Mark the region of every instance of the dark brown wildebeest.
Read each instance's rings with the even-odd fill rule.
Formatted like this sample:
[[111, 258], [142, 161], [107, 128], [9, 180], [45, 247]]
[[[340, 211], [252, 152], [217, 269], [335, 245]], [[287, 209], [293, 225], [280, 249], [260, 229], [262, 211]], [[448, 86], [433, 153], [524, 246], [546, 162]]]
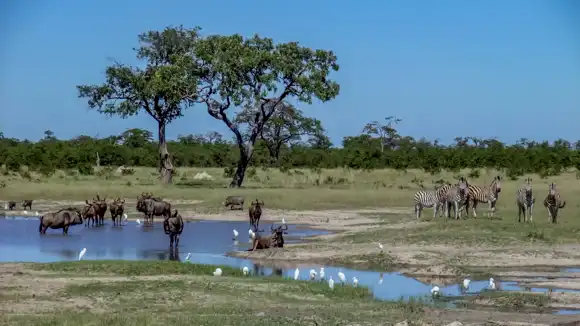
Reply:
[[71, 225], [77, 225], [83, 223], [81, 212], [78, 208], [70, 207], [68, 208], [62, 209], [54, 213], [48, 213], [44, 215], [40, 218], [39, 229], [39, 234], [45, 234], [47, 228], [56, 229], [63, 229], [63, 235], [68, 235], [68, 230]]
[[248, 251], [252, 251], [260, 249], [265, 249], [277, 247], [283, 249], [284, 243], [283, 235], [287, 233], [287, 229], [288, 229], [287, 225], [278, 226], [275, 229], [272, 223], [271, 230], [272, 234], [266, 237], [262, 236], [257, 236], [254, 239], [252, 248], [248, 249]]
[[142, 195], [137, 198], [137, 202], [136, 207], [137, 211], [144, 213], [145, 217], [145, 225], [153, 225], [153, 220], [154, 216], [162, 216], [168, 219], [171, 215], [171, 204], [158, 198], [152, 196], [152, 194], [143, 193]]
[[95, 224], [96, 219], [98, 223], [98, 217], [97, 210], [98, 210], [97, 206], [91, 203], [87, 200], [86, 199], [86, 204], [83, 208], [81, 212], [81, 215], [85, 221], [85, 227], [89, 227], [91, 221], [92, 221], [92, 225], [94, 228]]
[[252, 228], [254, 232], [260, 232], [259, 229], [259, 223], [262, 213], [262, 207], [264, 206], [264, 202], [257, 199], [256, 200], [251, 202], [251, 206], [249, 210], [249, 218], [250, 228]]
[[124, 206], [125, 200], [119, 197], [116, 199], [111, 203], [109, 208], [112, 220], [113, 220], [113, 226], [117, 225], [117, 217], [118, 219], [118, 225], [120, 226], [122, 221], [122, 217], [124, 212]]
[[165, 234], [170, 235], [170, 249], [175, 249], [176, 250], [179, 244], [180, 235], [183, 232], [184, 224], [182, 217], [177, 210], [174, 210], [169, 218], [165, 218], [163, 225]]
[[9, 210], [13, 210], [16, 206], [17, 203], [14, 201], [9, 201], [8, 204], [8, 208]]
[[22, 204], [22, 208], [25, 210], [27, 209], [25, 208], [31, 209], [33, 200], [23, 200]]
[[230, 206], [230, 210], [234, 210], [234, 206], [239, 206], [239, 209], [243, 211], [245, 198], [242, 196], [227, 196], [224, 202], [224, 206], [226, 207]]
[[108, 206], [106, 201], [106, 197], [102, 199], [100, 197], [98, 193], [94, 199], [93, 197], [93, 203], [92, 203], [95, 207], [96, 211], [96, 215], [97, 225], [104, 225], [104, 217], [106, 213], [107, 209]]

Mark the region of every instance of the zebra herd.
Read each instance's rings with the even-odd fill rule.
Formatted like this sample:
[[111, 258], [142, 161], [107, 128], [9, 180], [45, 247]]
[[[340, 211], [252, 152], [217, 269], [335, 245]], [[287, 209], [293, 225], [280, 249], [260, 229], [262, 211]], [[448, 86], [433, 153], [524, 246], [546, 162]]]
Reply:
[[[496, 176], [489, 185], [482, 186], [469, 184], [462, 176], [455, 185], [447, 183], [438, 186], [432, 191], [428, 191], [422, 190], [415, 193], [414, 197], [416, 218], [419, 219], [424, 208], [433, 208], [433, 218], [437, 217], [439, 211], [439, 216], [444, 215], [451, 218], [451, 209], [453, 209], [455, 219], [459, 219], [464, 211], [469, 218], [469, 208], [472, 207], [473, 217], [477, 217], [476, 207], [478, 203], [488, 203], [488, 217], [492, 218], [495, 213], [496, 204], [501, 190], [501, 176]], [[524, 185], [516, 191], [516, 202], [518, 209], [518, 222], [521, 222], [522, 214], [524, 218], [524, 222], [532, 222], [533, 207], [535, 203], [535, 198], [533, 194], [531, 178], [526, 178]], [[551, 183], [544, 201], [544, 205], [548, 212], [549, 221], [556, 224], [559, 210], [565, 207], [566, 203], [561, 197], [555, 183]]]

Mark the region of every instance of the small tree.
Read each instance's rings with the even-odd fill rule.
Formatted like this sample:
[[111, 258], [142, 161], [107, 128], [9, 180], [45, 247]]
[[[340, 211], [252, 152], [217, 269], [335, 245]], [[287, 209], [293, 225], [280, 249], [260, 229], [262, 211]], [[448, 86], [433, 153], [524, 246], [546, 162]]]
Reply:
[[[283, 108], [281, 104], [285, 99], [293, 97], [302, 102], [311, 103], [314, 96], [324, 102], [335, 98], [339, 93], [339, 84], [327, 78], [331, 71], [339, 71], [333, 51], [315, 50], [301, 46], [295, 42], [275, 44], [272, 39], [256, 36], [246, 39], [238, 34], [229, 36], [211, 36], [199, 41], [196, 47], [195, 71], [202, 71], [199, 97], [199, 101], [206, 104], [208, 112], [215, 119], [223, 121], [232, 132], [238, 145], [240, 156], [230, 187], [238, 187], [242, 185], [246, 170], [252, 158], [254, 146], [265, 125], [274, 114]], [[227, 113], [231, 107], [240, 107], [251, 117], [252, 125], [245, 138], [236, 122]]]
[[106, 68], [106, 82], [100, 85], [78, 85], [79, 97], [88, 99], [89, 108], [95, 108], [101, 113], [111, 116], [115, 115], [125, 118], [132, 116], [144, 111], [158, 123], [159, 174], [164, 183], [171, 183], [174, 169], [173, 163], [167, 148], [166, 135], [166, 128], [169, 123], [182, 116], [183, 110], [193, 103], [196, 97], [197, 76], [194, 71], [187, 69], [180, 60], [187, 55], [191, 55], [194, 44], [198, 36], [199, 28], [185, 29], [181, 26], [176, 28], [169, 27], [162, 31], [150, 31], [139, 35], [140, 46], [135, 49], [138, 59], [146, 62], [146, 67], [142, 68], [116, 63]]
[[385, 146], [391, 148], [395, 146], [394, 140], [398, 138], [399, 136], [396, 129], [394, 129], [392, 125], [400, 123], [402, 120], [393, 116], [390, 116], [385, 118], [386, 123], [382, 124], [378, 121], [373, 121], [367, 124], [363, 129], [362, 133], [367, 135], [376, 137], [380, 139], [381, 152], [385, 152], [384, 151]]

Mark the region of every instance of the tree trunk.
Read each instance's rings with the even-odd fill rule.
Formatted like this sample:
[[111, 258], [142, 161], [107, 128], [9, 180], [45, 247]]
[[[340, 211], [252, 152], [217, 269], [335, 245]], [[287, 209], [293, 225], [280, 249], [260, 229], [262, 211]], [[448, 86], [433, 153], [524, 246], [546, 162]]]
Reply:
[[249, 140], [246, 144], [242, 143], [238, 145], [240, 152], [240, 158], [237, 165], [236, 171], [230, 184], [230, 188], [237, 188], [241, 187], [245, 177], [245, 173], [250, 162], [253, 154], [253, 148], [254, 144]]
[[159, 142], [158, 146], [159, 154], [159, 168], [160, 178], [164, 184], [171, 184], [174, 170], [173, 164], [167, 148], [166, 135], [165, 130], [167, 124], [163, 121], [159, 121], [158, 132], [158, 136]]

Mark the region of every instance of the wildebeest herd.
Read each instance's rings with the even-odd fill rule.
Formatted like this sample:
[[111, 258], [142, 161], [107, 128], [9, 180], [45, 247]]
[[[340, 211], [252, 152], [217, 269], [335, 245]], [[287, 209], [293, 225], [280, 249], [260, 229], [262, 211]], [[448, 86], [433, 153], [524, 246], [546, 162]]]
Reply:
[[[442, 213], [448, 217], [451, 217], [451, 209], [453, 209], [455, 219], [458, 219], [464, 211], [469, 218], [469, 208], [472, 207], [473, 217], [477, 217], [476, 209], [478, 203], [488, 203], [488, 217], [492, 218], [495, 212], [496, 206], [501, 190], [501, 176], [496, 176], [489, 185], [482, 186], [469, 184], [465, 178], [461, 177], [455, 185], [448, 182], [443, 183], [439, 185], [432, 191], [428, 191], [422, 190], [415, 193], [414, 198], [416, 219], [419, 219], [423, 208], [434, 208], [433, 214], [433, 218], [437, 217], [437, 212]], [[532, 222], [533, 218], [533, 209], [535, 202], [535, 198], [533, 194], [531, 178], [526, 178], [524, 184], [516, 192], [515, 201], [518, 211], [518, 223], [524, 216], [524, 222]], [[548, 213], [548, 219], [553, 223], [557, 223], [559, 210], [565, 207], [566, 203], [561, 197], [555, 183], [551, 183], [548, 188], [548, 191], [544, 199], [543, 203]]]
[[[105, 216], [108, 209], [114, 226], [123, 226], [123, 220], [128, 220], [125, 208], [125, 200], [119, 197], [108, 203], [106, 197], [102, 199], [98, 193], [92, 200], [86, 200], [84, 207], [80, 208], [71, 206], [63, 208], [55, 212], [50, 212], [41, 216], [38, 229], [40, 234], [45, 234], [47, 229], [62, 229], [63, 235], [67, 235], [69, 227], [83, 224], [87, 227], [98, 227], [104, 225]], [[136, 210], [144, 215], [144, 221], [143, 226], [152, 227], [155, 216], [163, 217], [163, 227], [165, 234], [169, 235], [170, 249], [178, 248], [180, 237], [184, 228], [184, 220], [177, 210], [172, 208], [170, 203], [150, 193], [142, 193], [136, 200]], [[259, 222], [262, 215], [263, 201], [258, 199], [252, 201], [248, 211], [249, 223], [249, 234], [252, 239], [252, 247], [248, 250], [264, 249], [278, 247], [283, 247], [284, 243], [283, 235], [287, 233], [288, 228], [286, 224], [276, 227], [272, 225], [270, 229], [271, 234], [266, 236], [255, 234], [264, 231], [259, 229]], [[241, 196], [228, 196], [223, 203], [225, 207], [244, 209], [245, 198]], [[26, 200], [22, 203], [23, 207], [32, 208], [32, 200]], [[7, 203], [6, 208], [12, 210], [17, 204], [12, 201]]]

